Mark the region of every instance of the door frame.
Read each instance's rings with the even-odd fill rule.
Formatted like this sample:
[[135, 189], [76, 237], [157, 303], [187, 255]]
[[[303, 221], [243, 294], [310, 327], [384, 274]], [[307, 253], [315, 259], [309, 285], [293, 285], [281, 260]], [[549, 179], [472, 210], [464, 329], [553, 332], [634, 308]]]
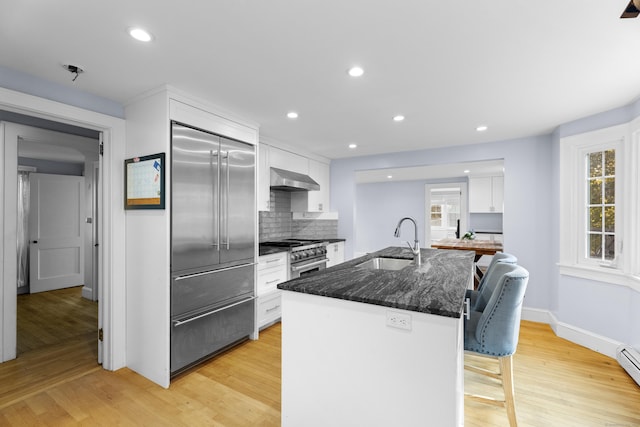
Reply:
[[[125, 154], [125, 119], [118, 118], [0, 87], [0, 109], [21, 114], [95, 130], [101, 133], [104, 144], [101, 173], [102, 177], [102, 205], [100, 259], [100, 282], [99, 297], [103, 318], [103, 369], [116, 370], [126, 366], [126, 344], [125, 253], [125, 216], [122, 204], [124, 179], [123, 175]], [[3, 268], [0, 282], [0, 362], [15, 358], [16, 348], [16, 243], [17, 161], [17, 144], [5, 144], [5, 125], [0, 122], [0, 137], [4, 150], [0, 149], [0, 197], [5, 205], [0, 211], [0, 225], [3, 231], [3, 243], [0, 247], [0, 258]]]
[[469, 216], [468, 207], [468, 183], [463, 181], [454, 182], [431, 184], [425, 184], [425, 246], [428, 242], [427, 248], [431, 246], [431, 226], [430, 222], [431, 202], [431, 189], [444, 188], [459, 187], [461, 192], [460, 217], [460, 230], [466, 230]]

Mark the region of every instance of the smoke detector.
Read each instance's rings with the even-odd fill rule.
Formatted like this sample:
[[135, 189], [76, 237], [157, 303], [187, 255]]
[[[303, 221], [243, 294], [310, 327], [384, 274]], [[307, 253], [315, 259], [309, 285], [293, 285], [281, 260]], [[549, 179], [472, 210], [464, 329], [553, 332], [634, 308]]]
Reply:
[[80, 74], [84, 72], [84, 69], [79, 66], [71, 64], [62, 64], [63, 68], [73, 74], [75, 74], [75, 77], [71, 81], [75, 81], [79, 75]]

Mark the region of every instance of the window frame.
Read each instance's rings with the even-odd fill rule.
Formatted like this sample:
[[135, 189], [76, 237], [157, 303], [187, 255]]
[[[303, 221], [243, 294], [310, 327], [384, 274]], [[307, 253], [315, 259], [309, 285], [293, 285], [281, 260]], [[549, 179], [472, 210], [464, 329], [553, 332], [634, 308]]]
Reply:
[[[606, 142], [581, 145], [578, 150], [579, 154], [582, 160], [581, 166], [578, 172], [581, 176], [582, 180], [581, 184], [584, 188], [578, 188], [577, 195], [578, 201], [578, 205], [581, 210], [578, 215], [579, 228], [581, 235], [578, 242], [578, 251], [576, 255], [576, 260], [578, 264], [582, 264], [590, 266], [599, 266], [621, 270], [623, 267], [623, 257], [624, 225], [623, 221], [624, 205], [624, 183], [622, 177], [624, 176], [623, 155], [623, 140], [615, 140]], [[588, 224], [587, 210], [589, 205], [588, 200], [587, 167], [586, 156], [595, 152], [603, 152], [610, 149], [615, 149], [615, 154], [616, 170], [615, 175], [616, 179], [615, 186], [615, 229], [614, 233], [615, 237], [615, 258], [611, 261], [591, 259], [587, 254]]]
[[[628, 123], [560, 139], [560, 259], [558, 264], [561, 274], [628, 286], [640, 290], [640, 214], [640, 174], [638, 170], [640, 164], [640, 117]], [[611, 262], [589, 259], [586, 253], [586, 209], [587, 192], [585, 174], [586, 163], [585, 154], [596, 151], [603, 151], [609, 148], [616, 148], [616, 258]]]

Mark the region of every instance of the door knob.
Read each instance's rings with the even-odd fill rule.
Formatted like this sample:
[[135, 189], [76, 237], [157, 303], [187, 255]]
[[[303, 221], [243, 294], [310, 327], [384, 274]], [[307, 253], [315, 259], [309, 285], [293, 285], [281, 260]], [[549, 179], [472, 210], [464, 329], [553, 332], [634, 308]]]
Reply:
[[39, 242], [37, 240], [33, 240], [32, 243], [36, 244]]

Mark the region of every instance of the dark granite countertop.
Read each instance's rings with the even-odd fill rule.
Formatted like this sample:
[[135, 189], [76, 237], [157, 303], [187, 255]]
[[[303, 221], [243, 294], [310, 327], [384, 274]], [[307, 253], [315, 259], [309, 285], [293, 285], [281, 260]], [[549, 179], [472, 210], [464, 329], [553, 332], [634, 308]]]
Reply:
[[[281, 252], [285, 252], [289, 250], [289, 247], [274, 246], [270, 246], [260, 243], [259, 246], [259, 256], [269, 255]], [[343, 238], [317, 238], [317, 240], [329, 243], [344, 242], [347, 240]]]
[[357, 265], [372, 258], [380, 256], [412, 260], [413, 256], [409, 248], [389, 247], [384, 249], [337, 265], [318, 273], [278, 284], [279, 289], [328, 297], [456, 318], [462, 315], [465, 290], [470, 280], [475, 252], [469, 251], [456, 251], [429, 249], [421, 249], [421, 267], [410, 266], [396, 271], [366, 269]]
[[281, 252], [288, 252], [289, 248], [287, 247], [267, 246], [263, 245], [259, 245], [259, 256], [269, 255]]
[[344, 242], [347, 240], [343, 238], [322, 238], [317, 240], [321, 240], [330, 243]]

